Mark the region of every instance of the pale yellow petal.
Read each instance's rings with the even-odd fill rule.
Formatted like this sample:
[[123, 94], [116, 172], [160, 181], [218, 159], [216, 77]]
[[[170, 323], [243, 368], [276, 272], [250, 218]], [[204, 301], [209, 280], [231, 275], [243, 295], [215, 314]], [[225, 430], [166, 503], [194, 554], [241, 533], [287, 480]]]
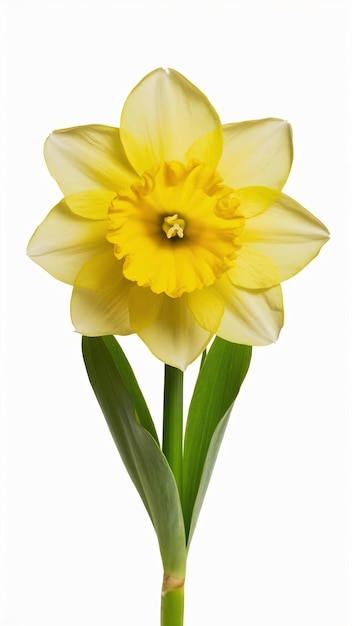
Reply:
[[107, 289], [107, 290], [114, 289], [119, 290], [122, 284], [127, 283], [122, 272], [122, 263], [116, 259], [112, 244], [107, 244], [102, 251], [92, 257], [84, 263], [75, 277], [74, 286], [97, 291]]
[[265, 289], [281, 283], [281, 275], [279, 270], [275, 264], [269, 257], [259, 253], [249, 247], [242, 246], [238, 253], [234, 267], [228, 270], [228, 276], [233, 284], [236, 286], [249, 289]]
[[278, 269], [280, 282], [293, 276], [309, 263], [318, 253], [323, 244], [329, 239], [329, 233], [325, 226], [309, 212], [294, 200], [282, 193], [278, 200], [266, 211], [246, 221], [246, 226], [242, 236], [243, 245], [247, 249], [270, 258], [273, 263]]
[[237, 188], [235, 194], [240, 203], [238, 209], [239, 213], [246, 218], [250, 218], [265, 211], [270, 206], [280, 197], [281, 191], [266, 187], [254, 186], [238, 189]]
[[203, 328], [216, 335], [224, 313], [224, 301], [220, 293], [212, 287], [208, 287], [208, 288], [196, 290], [188, 295], [188, 303], [190, 308], [197, 323]]
[[292, 164], [293, 152], [291, 128], [287, 122], [279, 119], [270, 118], [266, 119], [231, 124], [223, 126], [223, 139], [224, 143], [222, 156], [218, 166], [218, 171], [228, 185], [236, 189], [251, 186], [262, 186], [281, 190], [287, 179]]
[[115, 190], [129, 185], [138, 178], [128, 161], [121, 143], [119, 129], [101, 125], [87, 125], [54, 131], [46, 141], [44, 151], [47, 167], [65, 195], [96, 188], [102, 188], [110, 190]]
[[222, 136], [219, 117], [203, 93], [179, 73], [171, 69], [159, 69], [150, 73], [132, 90], [125, 103], [121, 117], [121, 139], [129, 161], [138, 172], [142, 173], [158, 163], [175, 160], [183, 162], [187, 159], [194, 158], [204, 161], [210, 165], [216, 166], [222, 150]]
[[127, 335], [133, 332], [129, 322], [128, 301], [128, 293], [130, 288], [130, 284], [127, 280], [120, 281], [118, 285], [113, 285], [113, 276], [111, 276], [111, 287], [107, 289], [97, 290], [74, 287], [72, 294], [71, 305], [71, 316], [72, 322], [77, 332], [87, 336], [122, 335]]
[[107, 228], [107, 220], [88, 220], [72, 213], [63, 199], [59, 204], [55, 206], [35, 232], [28, 245], [27, 253], [32, 260], [42, 267], [56, 278], [66, 283], [73, 284], [80, 268], [90, 258], [110, 246], [105, 237]]
[[283, 325], [284, 316], [281, 287], [277, 286], [264, 290], [245, 290], [233, 286], [227, 276], [216, 282], [216, 287], [223, 298], [225, 303], [224, 314], [217, 332], [218, 336], [231, 342], [249, 345], [265, 345], [275, 342]]
[[133, 291], [133, 297], [129, 299], [131, 325], [155, 356], [164, 362], [179, 369], [183, 370], [200, 355], [212, 337], [212, 333], [206, 331], [197, 324], [188, 306], [186, 294], [178, 298], [171, 298], [163, 294], [158, 295], [145, 288], [138, 288], [141, 298], [137, 297], [139, 292]]
[[115, 191], [100, 189], [95, 189], [76, 193], [66, 196], [64, 200], [66, 204], [72, 212], [84, 218], [95, 220], [106, 220], [108, 217], [108, 209], [112, 200], [117, 195]]
[[154, 323], [159, 314], [163, 304], [163, 295], [155, 295], [150, 289], [136, 286], [133, 282], [129, 294], [129, 300], [130, 318], [131, 324], [135, 332], [138, 333]]

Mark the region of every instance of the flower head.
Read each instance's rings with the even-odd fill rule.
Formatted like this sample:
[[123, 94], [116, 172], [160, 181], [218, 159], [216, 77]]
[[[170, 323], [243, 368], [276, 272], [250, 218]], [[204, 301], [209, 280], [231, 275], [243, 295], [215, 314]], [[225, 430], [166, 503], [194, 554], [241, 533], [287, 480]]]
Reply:
[[253, 345], [265, 345], [276, 340], [283, 324], [283, 307], [280, 283], [298, 272], [315, 257], [328, 236], [328, 230], [315, 217], [282, 191], [291, 167], [293, 152], [290, 125], [277, 118], [222, 125], [216, 112], [204, 95], [185, 78], [174, 70], [157, 69], [145, 77], [128, 96], [122, 111], [120, 128], [91, 125], [55, 131], [45, 143], [45, 157], [49, 169], [65, 196], [52, 210], [33, 235], [28, 247], [28, 256], [58, 279], [72, 285], [71, 318], [76, 331], [89, 336], [138, 334], [160, 360], [183, 369], [201, 353], [214, 334], [232, 342]]

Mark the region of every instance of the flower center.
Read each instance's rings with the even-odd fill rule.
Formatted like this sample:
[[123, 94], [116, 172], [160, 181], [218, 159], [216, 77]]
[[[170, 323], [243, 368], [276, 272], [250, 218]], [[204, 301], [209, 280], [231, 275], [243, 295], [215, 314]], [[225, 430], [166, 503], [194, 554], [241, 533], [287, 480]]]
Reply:
[[185, 220], [181, 218], [179, 220], [178, 214], [174, 214], [173, 216], [169, 216], [164, 218], [162, 228], [166, 235], [168, 239], [175, 237], [181, 238], [181, 240], [184, 236]]
[[110, 225], [107, 234], [107, 240], [114, 244], [115, 257], [123, 262], [123, 273], [126, 278], [144, 287], [148, 287], [156, 294], [164, 293], [174, 298], [211, 285], [225, 272], [234, 265], [245, 220], [239, 212], [239, 200], [232, 189], [225, 185], [217, 173], [204, 163], [192, 161], [185, 165], [175, 161], [161, 163], [144, 173], [141, 179], [127, 189], [119, 190], [109, 208]]

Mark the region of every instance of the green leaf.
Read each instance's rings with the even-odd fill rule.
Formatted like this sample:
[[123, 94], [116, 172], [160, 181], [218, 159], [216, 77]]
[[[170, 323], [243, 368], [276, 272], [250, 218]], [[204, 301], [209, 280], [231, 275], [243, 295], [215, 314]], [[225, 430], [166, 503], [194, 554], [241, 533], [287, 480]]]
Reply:
[[129, 365], [114, 337], [98, 337], [92, 338], [82, 337], [82, 346], [85, 363], [90, 381], [125, 466], [140, 495], [152, 521], [157, 535], [165, 573], [180, 578], [184, 578], [186, 557], [185, 533], [181, 505], [175, 480], [168, 464], [151, 430], [149, 421], [146, 417], [144, 404], [135, 389], [136, 381], [132, 384], [130, 376]]
[[137, 422], [141, 424], [152, 436], [159, 445], [158, 435], [147, 405], [129, 362], [126, 357], [122, 349], [114, 336], [106, 336], [102, 338], [102, 340], [108, 348], [117, 369], [125, 386], [127, 391], [131, 398], [135, 409], [135, 415]]
[[233, 404], [248, 370], [251, 357], [251, 347], [228, 342], [216, 337], [205, 359], [200, 371], [189, 408], [184, 444], [184, 460], [183, 473], [184, 479], [183, 502], [183, 509], [188, 547], [190, 542], [205, 495]]

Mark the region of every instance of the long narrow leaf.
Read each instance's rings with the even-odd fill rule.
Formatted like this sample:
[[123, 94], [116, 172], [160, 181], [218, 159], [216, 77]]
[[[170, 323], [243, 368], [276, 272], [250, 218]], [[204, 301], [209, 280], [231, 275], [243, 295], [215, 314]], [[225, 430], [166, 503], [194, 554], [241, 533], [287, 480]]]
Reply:
[[101, 338], [107, 347], [114, 361], [114, 363], [119, 373], [128, 393], [132, 400], [135, 409], [137, 421], [151, 434], [159, 445], [158, 435], [147, 405], [134, 374], [134, 373], [122, 349], [114, 336], [106, 336]]
[[216, 337], [200, 371], [190, 405], [184, 443], [184, 479], [183, 508], [188, 546], [195, 526], [216, 459], [217, 455], [233, 404], [248, 370], [251, 357], [251, 347], [231, 343]]
[[83, 337], [82, 345], [84, 358], [89, 378], [110, 430], [127, 470], [141, 497], [153, 523], [158, 539], [165, 572], [170, 575], [184, 578], [186, 554], [184, 525], [181, 505], [175, 480], [162, 451], [149, 431], [136, 421], [136, 410], [115, 361], [114, 339], [101, 337], [93, 338]]

